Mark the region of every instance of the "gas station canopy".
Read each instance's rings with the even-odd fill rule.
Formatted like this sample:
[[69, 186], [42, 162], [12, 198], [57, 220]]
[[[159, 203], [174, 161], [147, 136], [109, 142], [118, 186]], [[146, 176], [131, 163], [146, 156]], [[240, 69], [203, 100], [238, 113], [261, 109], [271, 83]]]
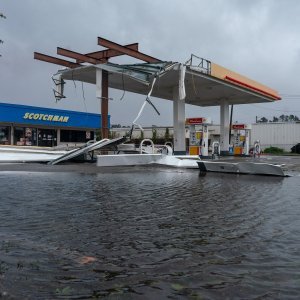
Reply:
[[[184, 87], [185, 91], [185, 103], [201, 106], [213, 106], [220, 105], [220, 102], [224, 100], [229, 104], [245, 104], [265, 102], [271, 102], [276, 100], [280, 100], [278, 93], [272, 89], [248, 78], [202, 58], [193, 55], [185, 64], [163, 61], [138, 51], [138, 43], [125, 45], [121, 45], [98, 36], [98, 45], [108, 48], [104, 50], [84, 54], [57, 47], [57, 54], [63, 56], [70, 58], [75, 59], [75, 62], [54, 57], [36, 52], [34, 54], [34, 58], [40, 60], [64, 66], [68, 68], [58, 72], [62, 79], [76, 80], [89, 83], [96, 84], [96, 70], [101, 69], [108, 72], [108, 87], [140, 94], [147, 95], [154, 77], [159, 77], [153, 88], [152, 95], [161, 99], [174, 100], [174, 88], [179, 85], [180, 75], [182, 78], [182, 66], [184, 66], [184, 74], [181, 83]], [[146, 63], [126, 65], [119, 65], [108, 62], [109, 59], [121, 55], [127, 55], [146, 62]]]
[[[276, 91], [266, 86], [205, 59], [192, 55], [188, 61], [183, 63], [163, 61], [138, 51], [138, 43], [123, 45], [98, 37], [98, 44], [107, 49], [84, 54], [57, 47], [57, 54], [76, 60], [74, 61], [66, 60], [35, 52], [34, 58], [45, 62], [57, 64], [66, 68], [58, 71], [52, 78], [56, 86], [55, 95], [57, 100], [64, 98], [63, 92], [64, 80], [76, 80], [96, 85], [96, 98], [101, 99], [102, 129], [102, 137], [107, 138], [109, 134], [108, 119], [108, 87], [144, 95], [147, 97], [137, 117], [133, 122], [133, 126], [138, 125], [136, 121], [139, 117], [146, 101], [153, 106], [149, 98], [150, 96], [173, 101], [174, 140], [174, 154], [186, 154], [185, 133], [185, 103], [200, 106], [220, 106], [220, 120], [221, 126], [220, 141], [221, 151], [228, 151], [229, 145], [229, 104], [246, 104], [277, 101], [281, 99]], [[135, 64], [120, 65], [109, 62], [112, 57], [127, 55], [144, 62]]]
[[[276, 91], [269, 88], [240, 75], [208, 61], [204, 60], [209, 69], [198, 65], [195, 66], [186, 64], [184, 83], [186, 95], [185, 103], [200, 106], [213, 106], [220, 105], [221, 100], [226, 100], [230, 104], [245, 104], [267, 102], [275, 101], [280, 99]], [[96, 70], [101, 69], [107, 71], [109, 76], [108, 85], [111, 88], [122, 90], [145, 95], [149, 93], [151, 83], [155, 76], [157, 80], [153, 88], [152, 96], [163, 99], [174, 100], [173, 87], [178, 87], [180, 74], [180, 63], [168, 62], [158, 62], [156, 63], [148, 63], [125, 65], [120, 65], [109, 63], [79, 67], [72, 69], [67, 69], [59, 71], [56, 75], [61, 75], [61, 78], [67, 80], [76, 80], [92, 84], [96, 84]]]

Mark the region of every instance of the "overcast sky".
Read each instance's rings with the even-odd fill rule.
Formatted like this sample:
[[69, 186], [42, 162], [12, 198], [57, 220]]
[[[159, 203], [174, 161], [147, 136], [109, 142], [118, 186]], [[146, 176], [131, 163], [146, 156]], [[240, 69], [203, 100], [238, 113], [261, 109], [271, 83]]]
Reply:
[[[0, 18], [0, 39], [5, 41], [0, 47], [0, 102], [12, 103], [93, 112], [100, 112], [100, 105], [95, 96], [95, 86], [83, 84], [84, 98], [81, 83], [67, 82], [66, 93], [67, 98], [56, 103], [52, 91], [51, 77], [60, 67], [33, 59], [33, 51], [55, 56], [57, 46], [83, 53], [101, 50], [97, 43], [98, 36], [123, 44], [138, 42], [140, 51], [163, 60], [185, 62], [193, 54], [205, 58], [260, 82], [278, 91], [282, 95], [282, 102], [234, 106], [234, 121], [249, 123], [255, 122], [255, 116], [271, 118], [283, 114], [292, 114], [300, 116], [300, 0], [254, 0], [248, 1], [236, 0], [86, 0], [0, 0], [0, 10], [7, 18]], [[113, 124], [131, 125], [145, 98], [144, 96], [126, 93], [124, 98], [120, 100], [123, 92], [110, 89], [109, 113]], [[140, 120], [141, 125], [172, 125], [172, 102], [164, 100], [153, 99], [162, 116], [157, 116], [151, 107], [147, 107]], [[214, 123], [219, 123], [219, 107], [208, 108], [194, 107], [186, 105], [186, 117], [212, 117]], [[112, 62], [139, 62], [127, 57], [123, 60], [113, 59]]]

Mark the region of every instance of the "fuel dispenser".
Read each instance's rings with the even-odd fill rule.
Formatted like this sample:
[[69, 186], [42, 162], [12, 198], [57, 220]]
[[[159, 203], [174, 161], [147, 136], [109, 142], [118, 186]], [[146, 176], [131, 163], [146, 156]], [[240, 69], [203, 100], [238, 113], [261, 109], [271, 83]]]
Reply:
[[203, 118], [187, 118], [186, 121], [186, 125], [189, 125], [190, 136], [189, 137], [189, 154], [192, 155], [208, 156], [208, 140], [209, 134], [207, 125], [211, 124], [211, 119], [202, 117]]
[[233, 124], [232, 127], [233, 131], [234, 129], [233, 148], [233, 154], [236, 155], [249, 155], [250, 136], [250, 132], [252, 128], [253, 127], [249, 124]]

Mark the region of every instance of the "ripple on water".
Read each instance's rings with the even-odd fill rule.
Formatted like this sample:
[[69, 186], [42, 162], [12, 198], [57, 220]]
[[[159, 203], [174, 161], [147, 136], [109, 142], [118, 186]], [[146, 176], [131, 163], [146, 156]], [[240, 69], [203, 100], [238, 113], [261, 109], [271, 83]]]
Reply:
[[0, 173], [2, 188], [0, 207], [1, 228], [0, 233], [0, 289], [18, 300], [26, 294], [28, 299], [46, 299], [57, 298], [84, 299], [112, 297], [127, 299], [202, 298], [206, 299], [243, 298], [296, 299], [300, 292], [299, 239], [299, 177], [281, 178], [211, 174], [199, 177], [197, 171], [180, 172], [176, 170], [131, 168], [126, 171], [99, 173], [62, 172], [58, 173]]

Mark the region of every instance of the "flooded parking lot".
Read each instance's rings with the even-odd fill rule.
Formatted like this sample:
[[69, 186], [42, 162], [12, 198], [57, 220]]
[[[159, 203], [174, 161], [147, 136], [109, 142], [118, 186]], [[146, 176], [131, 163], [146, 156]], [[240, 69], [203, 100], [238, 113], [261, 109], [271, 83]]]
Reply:
[[285, 164], [285, 170], [294, 176], [284, 178], [263, 176], [218, 174], [209, 173], [204, 176], [197, 170], [185, 170], [156, 167], [133, 167], [100, 169], [90, 164], [48, 166], [37, 164], [13, 164], [0, 166], [1, 191], [0, 212], [0, 289], [3, 299], [214, 299], [298, 299], [300, 292], [300, 194], [299, 157], [270, 158], [263, 160]]

